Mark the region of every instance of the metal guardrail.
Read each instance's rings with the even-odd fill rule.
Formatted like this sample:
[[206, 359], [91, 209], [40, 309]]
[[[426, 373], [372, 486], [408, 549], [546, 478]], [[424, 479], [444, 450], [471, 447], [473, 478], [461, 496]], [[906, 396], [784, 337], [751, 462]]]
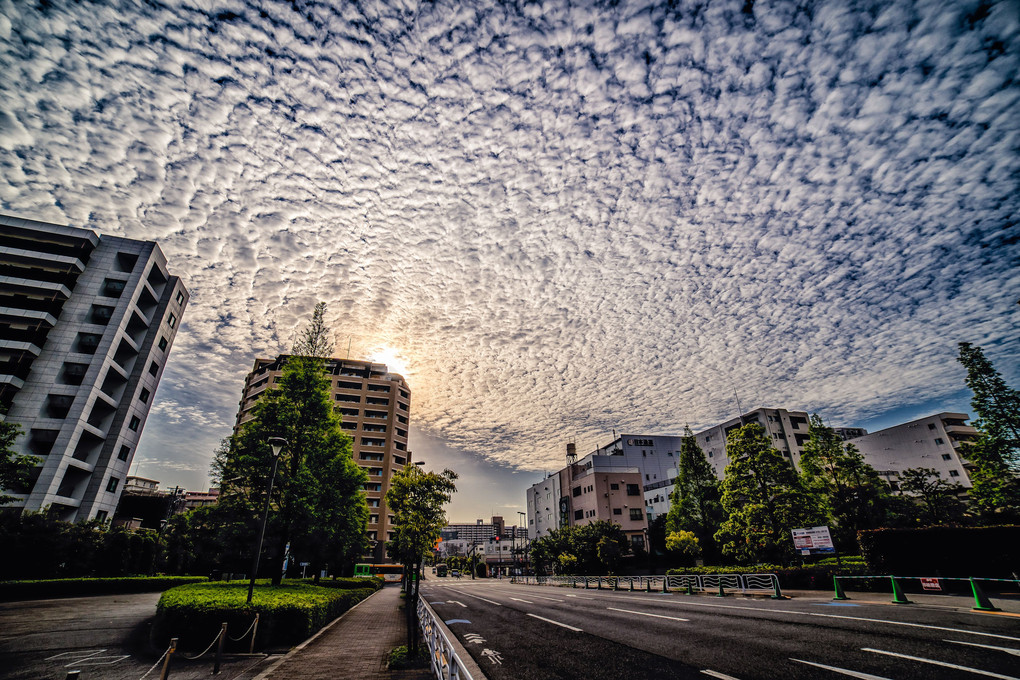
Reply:
[[1009, 583], [1020, 585], [1020, 579], [1007, 579], [972, 577], [967, 578], [955, 577], [932, 577], [881, 575], [847, 576], [837, 575], [833, 577], [834, 593], [833, 600], [849, 600], [844, 591], [841, 581], [860, 579], [889, 579], [893, 598], [892, 604], [912, 604], [904, 592], [901, 583], [905, 581], [916, 580], [923, 584], [932, 582], [939, 587], [929, 593], [936, 594], [942, 591], [940, 582], [966, 582], [974, 599], [973, 611], [1002, 611], [992, 603], [978, 583], [979, 581]]
[[535, 576], [513, 577], [512, 582], [530, 585], [550, 585], [589, 589], [667, 592], [680, 591], [691, 595], [696, 592], [717, 591], [717, 596], [725, 596], [727, 592], [744, 594], [769, 593], [773, 599], [783, 598], [778, 579], [775, 574], [733, 574], [646, 576]]
[[439, 680], [474, 680], [457, 653], [446, 633], [440, 619], [428, 603], [423, 599], [419, 597], [417, 610], [419, 624], [422, 631], [422, 641], [429, 650], [430, 664], [435, 676]]

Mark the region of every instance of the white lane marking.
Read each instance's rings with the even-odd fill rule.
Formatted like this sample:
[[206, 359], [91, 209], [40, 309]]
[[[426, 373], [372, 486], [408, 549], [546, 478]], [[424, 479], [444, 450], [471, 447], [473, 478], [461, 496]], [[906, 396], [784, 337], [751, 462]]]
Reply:
[[[446, 604], [456, 604], [462, 607], [462, 608], [466, 608], [466, 605], [459, 601], [448, 600]], [[442, 604], [440, 603], [433, 603], [436, 604]]]
[[577, 632], [583, 632], [581, 629], [559, 622], [533, 614], [529, 613], [527, 615], [534, 618]]
[[952, 640], [944, 640], [945, 642], [976, 647], [1004, 652], [1016, 656], [1020, 656], [1020, 650], [1015, 649], [974, 643]]
[[99, 650], [86, 650], [66, 652], [49, 657], [43, 660], [55, 660], [64, 657], [83, 655], [79, 658], [84, 659], [99, 655], [108, 650], [104, 649], [101, 649]]
[[588, 597], [584, 597], [576, 595], [570, 594], [568, 594], [564, 596], [566, 597], [579, 599], [590, 600], [594, 600], [595, 598]]
[[[796, 616], [805, 616], [876, 623], [950, 632], [1020, 642], [1020, 637], [938, 626], [923, 624], [850, 616], [776, 609], [771, 609], [733, 605], [727, 605], [683, 601], [668, 603], [683, 606], [717, 608], [752, 611], [764, 614], [786, 614]], [[621, 597], [617, 595], [614, 599], [645, 599], [631, 596]]]
[[496, 606], [502, 606], [500, 603], [480, 597], [463, 592], [464, 591], [455, 590], [454, 592], [470, 597], [481, 600], [488, 603], [492, 604]]
[[799, 659], [791, 658], [790, 660], [800, 663], [824, 669], [863, 680], [891, 680], [883, 676], [879, 676], [857, 671], [850, 670], [816, 663]]
[[1001, 680], [1020, 680], [1014, 676], [1010, 676], [945, 662], [902, 654], [888, 651], [869, 648], [860, 648], [865, 651], [930, 664], [954, 669], [994, 678]]
[[533, 604], [533, 602], [526, 600], [525, 600], [518, 598], [511, 597], [508, 599], [524, 603]]
[[547, 597], [531, 594], [529, 594], [529, 597], [534, 597], [532, 598], [540, 599], [557, 602], [563, 602], [563, 600], [554, 598]]
[[[88, 660], [74, 662], [65, 665], [65, 667], [91, 665], [113, 665], [129, 657], [129, 655], [123, 655], [121, 656], [105, 656], [89, 658]], [[104, 661], [103, 659], [112, 659], [108, 661]]]
[[634, 614], [651, 617], [667, 619], [679, 621], [689, 621], [689, 619], [655, 614], [630, 610], [607, 607], [608, 610]]
[[738, 680], [740, 679], [716, 671], [705, 669], [700, 671], [701, 673], [721, 680]]

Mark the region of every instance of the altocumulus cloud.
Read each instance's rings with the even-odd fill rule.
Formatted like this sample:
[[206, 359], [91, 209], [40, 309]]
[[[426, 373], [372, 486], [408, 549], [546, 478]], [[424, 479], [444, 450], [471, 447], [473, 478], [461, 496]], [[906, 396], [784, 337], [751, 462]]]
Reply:
[[747, 402], [815, 409], [842, 423], [960, 390], [963, 372], [952, 362], [957, 340], [983, 343], [1011, 380], [1017, 375], [1020, 280], [1016, 224], [1020, 192], [1020, 22], [1017, 2], [818, 2], [607, 3], [319, 2], [28, 3], [0, 0], [0, 204], [5, 211], [158, 242], [194, 295], [149, 427], [149, 439], [185, 425], [201, 443], [185, 468], [208, 459], [214, 441], [229, 431], [243, 375], [255, 355], [286, 350], [317, 299], [328, 301], [342, 348], [350, 338], [354, 356], [389, 347], [407, 361], [416, 423], [463, 449], [527, 470], [555, 463], [568, 436], [587, 441], [611, 429], [668, 432], [729, 416], [734, 390]]

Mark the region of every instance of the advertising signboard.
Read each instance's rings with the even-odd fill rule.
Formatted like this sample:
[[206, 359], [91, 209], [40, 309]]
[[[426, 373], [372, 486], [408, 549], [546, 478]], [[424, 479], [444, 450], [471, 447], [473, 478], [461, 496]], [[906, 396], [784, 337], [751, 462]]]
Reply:
[[835, 554], [835, 547], [832, 540], [827, 526], [821, 526], [809, 528], [795, 529], [791, 531], [795, 547], [802, 555], [831, 554]]
[[941, 592], [942, 590], [939, 578], [930, 578], [922, 577], [920, 579], [923, 589], [927, 591], [937, 591]]

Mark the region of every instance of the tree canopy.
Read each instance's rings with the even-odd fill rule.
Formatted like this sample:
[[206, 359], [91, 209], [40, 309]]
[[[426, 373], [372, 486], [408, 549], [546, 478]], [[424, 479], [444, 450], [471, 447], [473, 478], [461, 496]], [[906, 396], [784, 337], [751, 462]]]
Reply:
[[34, 456], [20, 455], [14, 451], [13, 444], [22, 431], [16, 423], [0, 420], [0, 505], [6, 504], [17, 498], [3, 493], [6, 490], [19, 490], [27, 484], [34, 466], [39, 464], [40, 460]]
[[533, 540], [531, 544], [531, 557], [537, 569], [562, 574], [614, 574], [621, 558], [630, 551], [630, 545], [619, 524], [604, 520], [597, 520], [583, 525], [562, 527], [551, 531], [548, 535]]
[[809, 436], [800, 459], [801, 476], [805, 489], [816, 497], [822, 506], [837, 545], [844, 551], [857, 552], [856, 536], [858, 530], [882, 527], [888, 511], [890, 490], [888, 485], [864, 459], [863, 455], [851, 444], [845, 442], [815, 414], [810, 417]]
[[666, 536], [686, 531], [693, 534], [701, 550], [709, 560], [716, 560], [719, 555], [714, 536], [721, 526], [723, 515], [721, 500], [721, 485], [689, 426], [685, 428], [677, 463], [678, 472], [670, 498], [670, 507], [666, 521]]
[[727, 517], [715, 537], [725, 554], [743, 562], [782, 562], [794, 556], [790, 529], [813, 525], [821, 514], [813, 501], [805, 491], [791, 463], [776, 450], [760, 424], [752, 423], [736, 429], [728, 435], [726, 448], [730, 461], [725, 471], [722, 504]]

